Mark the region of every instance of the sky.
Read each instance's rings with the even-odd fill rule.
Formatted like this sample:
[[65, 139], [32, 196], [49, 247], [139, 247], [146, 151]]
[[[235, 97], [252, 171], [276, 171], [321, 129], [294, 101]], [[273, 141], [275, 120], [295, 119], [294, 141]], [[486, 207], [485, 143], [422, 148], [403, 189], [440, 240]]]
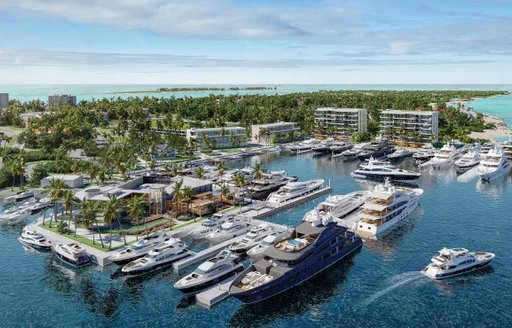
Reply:
[[315, 1], [297, 0], [189, 0], [183, 1], [165, 0], [0, 0], [0, 84], [295, 84], [512, 84], [512, 0], [432, 0], [428, 1], [402, 0], [319, 0]]

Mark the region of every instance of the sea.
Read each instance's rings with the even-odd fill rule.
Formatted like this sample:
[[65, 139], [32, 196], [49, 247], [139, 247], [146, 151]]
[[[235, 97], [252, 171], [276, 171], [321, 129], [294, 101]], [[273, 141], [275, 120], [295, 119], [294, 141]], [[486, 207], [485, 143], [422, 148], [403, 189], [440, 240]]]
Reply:
[[[0, 226], [0, 327], [314, 327], [512, 327], [512, 288], [512, 257], [510, 253], [512, 230], [512, 191], [510, 175], [488, 184], [476, 179], [460, 182], [454, 169], [435, 171], [425, 169], [416, 184], [425, 190], [418, 209], [393, 230], [378, 240], [366, 242], [360, 252], [330, 268], [306, 283], [277, 297], [256, 305], [245, 305], [231, 297], [208, 310], [194, 304], [193, 299], [184, 296], [172, 286], [179, 276], [169, 270], [137, 279], [113, 278], [117, 267], [75, 269], [62, 264], [52, 253], [40, 253], [23, 247], [17, 240], [23, 226], [12, 227]], [[341, 194], [374, 187], [370, 183], [357, 181], [349, 175], [357, 168], [357, 163], [312, 155], [266, 154], [231, 163], [232, 168], [259, 163], [272, 170], [285, 170], [303, 180], [322, 178], [333, 188], [332, 194]], [[443, 247], [465, 247], [471, 250], [490, 251], [497, 255], [491, 266], [478, 272], [439, 282], [432, 281], [421, 274], [420, 270], [430, 262], [430, 257]], [[325, 198], [324, 196], [269, 218], [271, 222], [296, 226], [305, 213]], [[512, 103], [508, 96], [472, 101], [474, 107], [502, 117], [493, 108], [507, 112], [507, 106], [500, 101]], [[406, 169], [414, 165], [410, 159], [398, 164]]]

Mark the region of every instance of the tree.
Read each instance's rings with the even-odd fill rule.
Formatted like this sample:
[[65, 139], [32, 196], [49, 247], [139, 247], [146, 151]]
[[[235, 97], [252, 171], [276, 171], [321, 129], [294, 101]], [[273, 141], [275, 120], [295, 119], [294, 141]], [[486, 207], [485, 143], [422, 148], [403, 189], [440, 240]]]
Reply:
[[196, 168], [194, 172], [195, 177], [199, 179], [203, 179], [204, 175], [204, 168], [201, 166], [200, 166]]
[[221, 201], [222, 203], [224, 198], [225, 199], [229, 193], [230, 191], [229, 185], [223, 184], [219, 186], [221, 187], [220, 188]]
[[190, 186], [184, 186], [182, 190], [182, 197], [187, 200], [187, 208], [188, 212], [191, 212], [191, 208], [190, 208], [192, 201], [193, 198], [196, 194], [195, 190]]
[[[78, 200], [74, 195], [74, 194], [73, 190], [69, 189], [65, 189], [63, 192], [62, 196], [63, 202], [63, 206], [67, 212], [68, 218], [68, 226], [70, 229], [71, 225], [71, 220], [73, 217], [73, 206], [77, 201]], [[75, 236], [76, 234], [76, 229], [77, 223], [75, 220]]]
[[[83, 226], [87, 227], [92, 226], [93, 238], [93, 244], [95, 244], [95, 225], [98, 230], [101, 246], [104, 247], [100, 229], [97, 226], [97, 215], [99, 210], [98, 203], [85, 199], [80, 202], [81, 214], [81, 222]], [[76, 228], [75, 231], [76, 234]]]
[[[140, 219], [143, 215], [145, 211], [146, 203], [143, 198], [143, 196], [134, 196], [136, 197], [132, 197], [127, 207], [130, 218], [135, 221], [138, 227], [137, 228], [137, 234], [136, 238], [138, 241], [138, 239], [140, 232], [139, 226], [140, 222]], [[147, 230], [147, 226], [146, 225], [146, 231], [149, 231]], [[144, 220], [144, 223], [146, 223], [146, 220]]]
[[66, 185], [65, 185], [63, 180], [59, 179], [52, 179], [50, 183], [49, 190], [50, 188], [50, 198], [53, 204], [54, 204], [53, 211], [53, 215], [50, 219], [49, 227], [51, 228], [53, 218], [56, 222], [57, 220], [57, 213], [59, 205], [59, 201], [60, 201], [63, 195], [63, 190], [65, 189]]
[[[118, 214], [120, 204], [116, 196], [112, 195], [109, 199], [104, 206], [104, 212], [103, 216], [105, 223], [110, 224], [110, 231], [109, 250], [111, 250], [112, 239], [113, 231], [113, 222], [116, 221], [118, 222], [119, 233], [121, 233], [121, 226], [119, 220], [119, 212]], [[126, 239], [124, 233], [123, 235], [124, 242], [126, 246]]]
[[263, 173], [263, 166], [261, 162], [257, 162], [254, 168], [254, 177], [257, 181], [258, 180], [262, 179]]

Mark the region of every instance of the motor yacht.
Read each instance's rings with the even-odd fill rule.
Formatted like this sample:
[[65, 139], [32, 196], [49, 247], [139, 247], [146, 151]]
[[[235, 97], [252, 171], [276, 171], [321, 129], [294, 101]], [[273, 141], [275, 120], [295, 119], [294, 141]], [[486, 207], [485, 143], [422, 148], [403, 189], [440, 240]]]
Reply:
[[334, 221], [345, 218], [356, 211], [368, 200], [369, 192], [367, 191], [357, 191], [344, 195], [334, 195], [330, 196], [324, 201], [318, 204], [314, 209], [307, 212], [301, 221], [312, 222], [325, 219], [330, 216]]
[[12, 208], [5, 211], [1, 214], [0, 215], [0, 224], [13, 225], [15, 225], [23, 223], [27, 220], [30, 215], [29, 211], [25, 209]]
[[287, 176], [284, 171], [280, 171], [276, 172], [269, 172], [263, 173], [261, 179], [254, 179], [248, 189], [248, 193], [247, 197], [253, 199], [259, 200], [263, 200], [267, 198], [269, 194], [277, 190], [289, 182], [297, 181], [299, 178], [292, 176]]
[[246, 218], [240, 218], [239, 220], [235, 220], [230, 222], [226, 222], [220, 225], [220, 227], [207, 235], [206, 240], [213, 244], [217, 244], [230, 239], [243, 235], [248, 232], [251, 228], [251, 224], [249, 222]]
[[378, 180], [384, 180], [385, 178], [389, 178], [392, 180], [398, 180], [402, 181], [413, 180], [418, 179], [421, 175], [421, 173], [404, 169], [398, 168], [390, 163], [385, 161], [381, 161], [371, 158], [366, 162], [361, 164], [359, 168], [350, 175], [356, 178]]
[[509, 173], [511, 168], [509, 159], [504, 155], [500, 149], [496, 148], [490, 150], [487, 154], [483, 155], [483, 158], [480, 163], [476, 170], [481, 179], [485, 181], [489, 181], [494, 179], [505, 175]]
[[263, 258], [264, 252], [268, 247], [286, 239], [289, 239], [293, 232], [293, 228], [279, 228], [274, 232], [270, 235], [267, 236], [258, 243], [258, 244], [247, 251], [247, 255], [254, 261]]
[[29, 206], [28, 209], [29, 210], [31, 215], [36, 214], [54, 205], [52, 203], [50, 198], [48, 197], [46, 197], [39, 200], [39, 201]]
[[491, 143], [487, 143], [485, 144], [481, 147], [480, 154], [482, 155], [487, 154], [490, 150], [495, 148], [495, 145]]
[[435, 153], [434, 157], [430, 161], [431, 166], [435, 169], [439, 170], [441, 169], [445, 169], [451, 166], [459, 155], [459, 151], [453, 146], [448, 143], [441, 148], [439, 152]]
[[269, 195], [267, 199], [267, 203], [272, 204], [279, 205], [311, 193], [321, 188], [324, 183], [324, 179], [316, 179], [300, 182], [291, 182], [282, 187], [277, 191]]
[[503, 143], [502, 144], [501, 146], [503, 154], [510, 160], [512, 160], [512, 141], [510, 138], [509, 140]]
[[50, 240], [49, 240], [43, 235], [31, 227], [28, 226], [23, 228], [21, 235], [18, 239], [21, 243], [27, 246], [43, 250], [50, 250], [52, 245]]
[[267, 223], [263, 223], [258, 225], [251, 228], [250, 230], [241, 240], [233, 242], [228, 248], [231, 251], [237, 253], [243, 253], [255, 246], [263, 239], [267, 236], [271, 234], [275, 231], [275, 227]]
[[362, 206], [362, 210], [359, 214], [359, 221], [356, 223], [355, 232], [364, 237], [374, 237], [389, 230], [397, 223], [404, 219], [416, 209], [424, 190], [417, 188], [401, 188], [392, 185], [387, 178], [384, 183], [376, 186], [369, 196], [369, 200]]
[[352, 148], [341, 152], [342, 157], [347, 160], [352, 160], [357, 159], [357, 156], [362, 152], [365, 147], [369, 145], [369, 143], [361, 143], [354, 145]]
[[394, 152], [395, 148], [391, 146], [385, 141], [375, 141], [364, 147], [363, 150], [356, 156], [359, 160], [363, 161], [372, 157], [375, 158], [382, 158]]
[[430, 264], [425, 267], [421, 272], [428, 277], [437, 280], [443, 279], [475, 271], [483, 268], [490, 264], [491, 261], [495, 258], [495, 254], [487, 252], [470, 252], [464, 248], [455, 248], [451, 249], [447, 248], [442, 248], [439, 253], [433, 256]]
[[330, 220], [312, 222], [304, 222], [297, 226], [289, 238], [270, 246], [264, 251], [264, 257], [254, 263], [235, 278], [229, 289], [229, 294], [245, 303], [257, 303], [285, 292], [290, 289], [303, 283], [361, 248], [362, 242], [360, 238], [352, 232]]
[[141, 257], [146, 255], [150, 250], [156, 247], [160, 244], [171, 239], [171, 236], [167, 232], [163, 231], [159, 231], [151, 234], [139, 240], [133, 244], [125, 248], [111, 256], [110, 258], [112, 262], [118, 265], [123, 265]]
[[393, 153], [387, 155], [387, 158], [390, 160], [399, 160], [412, 156], [413, 154], [411, 151], [405, 148], [398, 148], [400, 149], [396, 149]]
[[468, 169], [473, 167], [479, 164], [481, 159], [480, 154], [480, 148], [478, 147], [474, 147], [467, 152], [459, 159], [455, 161], [455, 166], [459, 169]]
[[143, 257], [130, 262], [124, 266], [121, 270], [124, 274], [133, 275], [139, 275], [168, 266], [177, 261], [183, 259], [192, 255], [193, 253], [187, 249], [186, 244], [178, 238], [171, 238], [152, 249]]
[[244, 270], [243, 264], [239, 262], [241, 257], [237, 254], [228, 250], [223, 250], [214, 257], [204, 262], [196, 269], [191, 273], [177, 281], [174, 285], [175, 288], [185, 293], [195, 293], [214, 285], [215, 285]]
[[231, 222], [235, 220], [235, 215], [224, 215], [221, 213], [214, 213], [208, 220], [203, 221], [199, 227], [191, 231], [189, 234], [193, 239], [202, 239], [206, 237], [210, 233], [216, 230], [222, 224], [226, 222]]
[[349, 143], [341, 142], [336, 142], [330, 147], [330, 151], [332, 155], [332, 157], [336, 157], [343, 156], [343, 152], [353, 148], [353, 145]]
[[83, 267], [91, 264], [92, 260], [91, 256], [86, 252], [86, 250], [77, 243], [70, 243], [66, 244], [62, 243], [56, 243], [58, 244], [53, 244], [52, 249], [59, 259], [66, 263], [76, 267]]
[[313, 152], [314, 152], [317, 154], [325, 154], [330, 153], [332, 145], [333, 146], [335, 142], [335, 141], [331, 139], [327, 139], [318, 143], [317, 145], [312, 148]]

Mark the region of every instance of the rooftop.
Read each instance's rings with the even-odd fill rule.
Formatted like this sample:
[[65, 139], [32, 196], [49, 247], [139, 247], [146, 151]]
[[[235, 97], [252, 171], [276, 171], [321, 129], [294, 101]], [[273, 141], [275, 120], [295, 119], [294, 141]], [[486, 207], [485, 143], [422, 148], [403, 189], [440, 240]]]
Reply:
[[325, 111], [344, 112], [354, 112], [354, 113], [367, 109], [361, 108], [347, 108], [329, 107], [319, 107], [321, 108], [317, 108], [316, 111]]

